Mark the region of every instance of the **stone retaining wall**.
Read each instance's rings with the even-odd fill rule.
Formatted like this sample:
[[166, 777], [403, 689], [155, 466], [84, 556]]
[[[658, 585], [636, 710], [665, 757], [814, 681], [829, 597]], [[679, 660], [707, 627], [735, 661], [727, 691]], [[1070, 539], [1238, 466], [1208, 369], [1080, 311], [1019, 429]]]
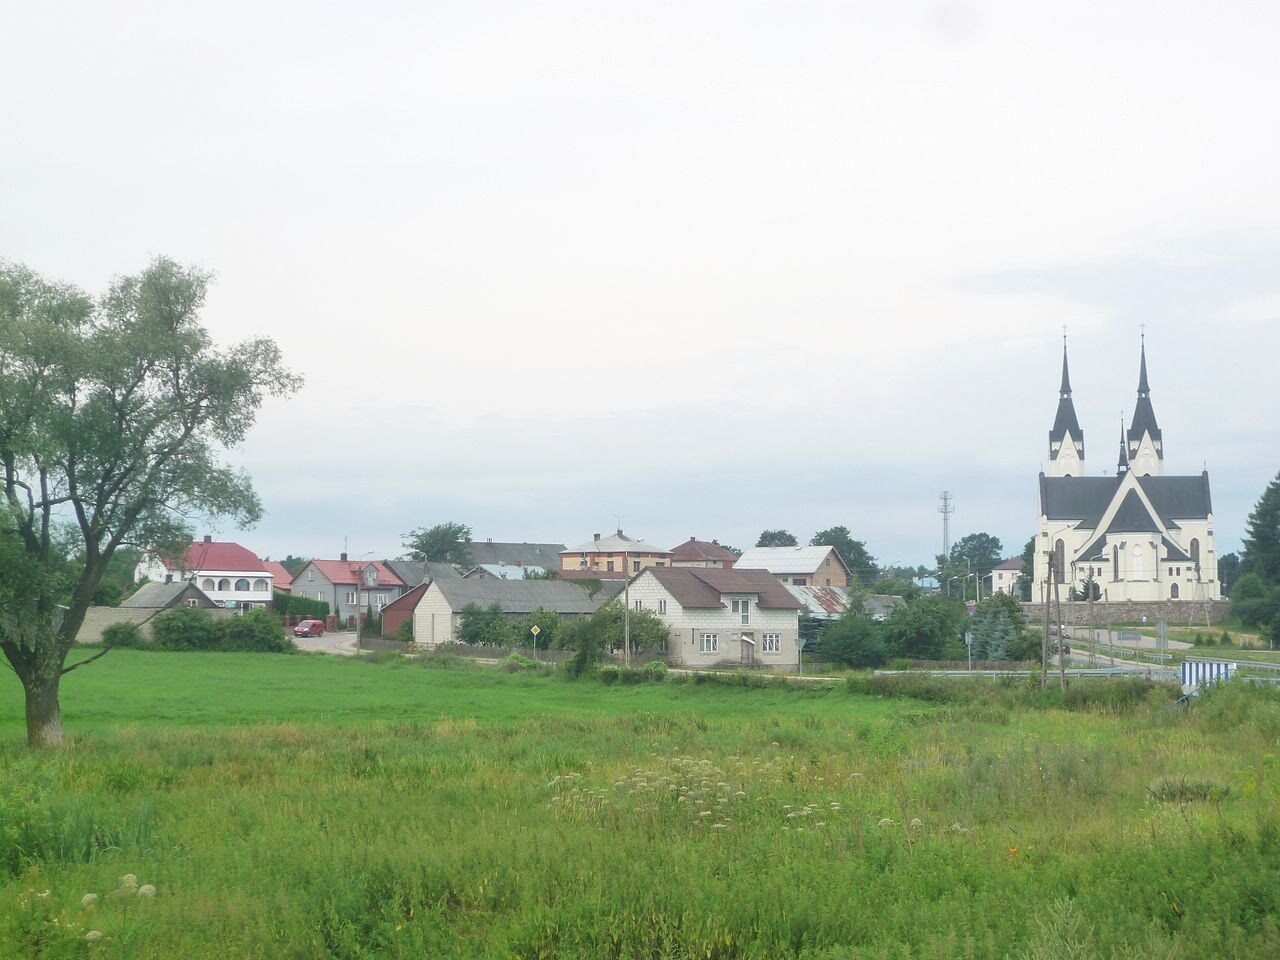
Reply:
[[[1222, 624], [1230, 616], [1231, 604], [1229, 600], [1210, 601], [1163, 600], [1159, 601], [1125, 601], [1107, 602], [1095, 601], [1093, 605], [1093, 623], [1100, 627], [1110, 623], [1141, 622], [1145, 615], [1148, 624], [1153, 626], [1161, 620], [1173, 626], [1190, 624], [1203, 626], [1207, 621], [1213, 625]], [[1090, 617], [1089, 604], [1084, 601], [1067, 602], [1064, 597], [1061, 604], [1062, 623], [1087, 626]], [[1030, 625], [1043, 624], [1045, 617], [1044, 603], [1034, 602], [1020, 605]], [[1053, 623], [1057, 614], [1051, 612], [1050, 618]]]

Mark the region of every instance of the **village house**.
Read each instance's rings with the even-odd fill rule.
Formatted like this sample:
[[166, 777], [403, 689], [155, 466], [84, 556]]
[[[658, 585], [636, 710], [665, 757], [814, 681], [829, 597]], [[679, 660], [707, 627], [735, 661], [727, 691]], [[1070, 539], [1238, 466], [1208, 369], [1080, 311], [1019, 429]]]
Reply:
[[616, 534], [603, 537], [597, 533], [592, 540], [560, 553], [559, 576], [563, 579], [624, 579], [648, 567], [665, 567], [669, 565], [672, 552], [627, 536], [619, 529]]
[[201, 542], [193, 542], [181, 557], [166, 559], [150, 553], [139, 563], [135, 573], [138, 580], [147, 579], [162, 583], [188, 581], [196, 584], [217, 606], [246, 610], [256, 607], [269, 607], [272, 601], [273, 575], [264, 563], [251, 551], [236, 542], [214, 541], [211, 536], [205, 536]]
[[88, 609], [76, 637], [76, 643], [102, 643], [104, 630], [116, 623], [130, 623], [140, 628], [162, 612], [179, 607], [196, 607], [209, 609], [224, 616], [233, 616], [235, 611], [225, 608], [217, 609], [218, 605], [192, 582], [183, 579], [166, 583], [152, 582], [145, 583], [116, 607], [92, 606]]
[[672, 664], [695, 667], [742, 665], [778, 670], [796, 670], [798, 663], [799, 615], [803, 605], [771, 574], [762, 570], [727, 570], [720, 568], [688, 568], [650, 567], [637, 574], [628, 587], [629, 600], [636, 611], [651, 610], [669, 629], [669, 640], [663, 656]]
[[734, 569], [742, 570], [749, 569], [767, 570], [784, 583], [796, 586], [822, 586], [848, 589], [849, 569], [833, 546], [797, 546], [792, 547], [754, 547], [743, 552], [734, 565]]
[[292, 584], [293, 595], [319, 600], [328, 603], [330, 611], [343, 623], [353, 622], [370, 609], [376, 614], [380, 614], [383, 608], [407, 590], [406, 584], [385, 563], [378, 561], [349, 561], [345, 552], [336, 560], [313, 559], [299, 571]]
[[[470, 577], [466, 578], [435, 580], [423, 586], [412, 611], [414, 642], [430, 648], [457, 641], [457, 631], [463, 609], [472, 605], [485, 609], [495, 605], [506, 615], [514, 619], [541, 609], [553, 612], [564, 619], [591, 615], [613, 596], [614, 592], [601, 590], [592, 595], [582, 584], [557, 580], [516, 580], [493, 577]], [[400, 617], [404, 610], [397, 610], [395, 616]]]
[[674, 547], [670, 552], [670, 566], [675, 567], [691, 567], [732, 569], [738, 557], [735, 553], [715, 542], [704, 542], [690, 536], [689, 540]]
[[1015, 557], [1002, 562], [994, 567], [990, 576], [992, 593], [1002, 593], [1015, 595], [1017, 591], [1017, 583], [1023, 572], [1025, 564], [1022, 557]]

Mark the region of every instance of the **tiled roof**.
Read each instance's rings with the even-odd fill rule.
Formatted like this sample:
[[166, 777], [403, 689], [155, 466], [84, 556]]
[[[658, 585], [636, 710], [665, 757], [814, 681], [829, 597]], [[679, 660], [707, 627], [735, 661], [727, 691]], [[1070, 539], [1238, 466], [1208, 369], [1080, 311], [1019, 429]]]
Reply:
[[272, 576], [273, 584], [273, 588], [285, 592], [289, 592], [292, 584], [292, 576], [283, 565], [277, 562], [264, 560], [262, 564]]
[[672, 548], [670, 552], [672, 561], [680, 561], [684, 562], [703, 561], [734, 562], [738, 559], [736, 554], [724, 547], [716, 543], [709, 543], [690, 537], [690, 539]]
[[172, 561], [164, 561], [170, 570], [179, 570], [188, 574], [203, 573], [208, 571], [219, 572], [249, 572], [267, 574], [268, 570], [263, 563], [249, 550], [237, 543], [224, 541], [198, 541], [192, 543], [180, 564], [176, 564]]
[[637, 576], [649, 574], [655, 577], [684, 608], [719, 608], [724, 606], [722, 594], [754, 594], [758, 596], [757, 604], [760, 608], [801, 610], [803, 606], [775, 576], [765, 570], [745, 569], [648, 567]]
[[1018, 556], [1005, 560], [993, 568], [995, 570], [1010, 570], [1021, 571], [1024, 569], [1025, 563], [1022, 557]]
[[472, 561], [472, 566], [481, 565], [531, 566], [555, 570], [559, 565], [559, 554], [566, 550], [565, 544], [497, 542], [487, 540], [469, 542], [465, 545]]
[[193, 583], [186, 581], [175, 581], [168, 583], [147, 583], [121, 602], [120, 607], [150, 609], [165, 609], [178, 603], [189, 590], [192, 596], [201, 601], [201, 605], [211, 607], [217, 605]]
[[334, 585], [365, 584], [360, 572], [372, 565], [377, 569], [378, 575], [377, 586], [404, 586], [403, 582], [385, 563], [378, 561], [351, 561], [314, 559], [310, 562]]

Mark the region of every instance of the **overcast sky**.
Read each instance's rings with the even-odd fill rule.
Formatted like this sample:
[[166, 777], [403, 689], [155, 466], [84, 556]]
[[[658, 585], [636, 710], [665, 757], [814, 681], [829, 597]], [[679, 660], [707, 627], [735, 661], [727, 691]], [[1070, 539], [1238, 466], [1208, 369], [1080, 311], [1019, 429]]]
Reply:
[[268, 513], [255, 531], [214, 530], [266, 555], [398, 554], [401, 532], [449, 519], [470, 523], [477, 538], [577, 543], [616, 527], [668, 547], [692, 535], [748, 547], [763, 528], [786, 527], [801, 537], [843, 523], [884, 563], [928, 563], [942, 547], [938, 492], [954, 493], [953, 537], [987, 530], [1016, 554], [1036, 525], [1036, 476], [1047, 458], [1065, 324], [1089, 473], [1114, 472], [1121, 414], [1132, 415], [1141, 324], [1146, 325], [1150, 381], [1170, 473], [1211, 472], [1219, 552], [1238, 548], [1248, 513], [1280, 465], [1277, 382], [1280, 317], [1280, 5], [1273, 3], [693, 2], [117, 3], [8, 4], [0, 31], [0, 255], [95, 292], [161, 253], [217, 273], [204, 319], [218, 341], [272, 334], [307, 384], [292, 400], [267, 404], [249, 441], [231, 457], [251, 471]]

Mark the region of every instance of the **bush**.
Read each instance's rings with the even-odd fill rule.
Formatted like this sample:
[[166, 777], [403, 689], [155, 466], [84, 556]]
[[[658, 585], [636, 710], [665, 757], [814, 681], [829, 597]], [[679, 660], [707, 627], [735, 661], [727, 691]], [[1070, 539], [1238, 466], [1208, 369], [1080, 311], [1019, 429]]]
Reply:
[[104, 645], [111, 647], [122, 647], [135, 648], [147, 645], [139, 625], [129, 622], [119, 622], [110, 625], [103, 630], [102, 637]]
[[264, 609], [259, 608], [222, 621], [216, 625], [217, 649], [231, 651], [269, 652], [276, 653], [292, 652], [296, 649], [292, 641], [284, 633], [281, 623], [275, 616]]
[[1233, 642], [1230, 634], [1224, 629], [1218, 643], [1222, 646], [1231, 646]]
[[407, 617], [402, 622], [397, 632], [397, 639], [403, 642], [408, 643], [413, 641], [413, 624], [412, 617]]
[[661, 680], [666, 678], [669, 672], [668, 664], [664, 661], [660, 660], [653, 660], [646, 664], [642, 669], [654, 680]]
[[161, 648], [169, 650], [209, 650], [217, 648], [218, 638], [217, 627], [208, 609], [196, 607], [179, 607], [160, 613], [152, 620], [152, 634], [155, 641]]
[[530, 671], [539, 669], [540, 663], [526, 656], [517, 653], [513, 653], [504, 658], [501, 664], [501, 669], [505, 672], [510, 673]]
[[313, 599], [304, 596], [286, 594], [279, 591], [273, 591], [272, 607], [276, 612], [285, 616], [294, 616], [305, 619], [316, 619], [325, 620], [329, 613], [329, 604], [324, 601]]

